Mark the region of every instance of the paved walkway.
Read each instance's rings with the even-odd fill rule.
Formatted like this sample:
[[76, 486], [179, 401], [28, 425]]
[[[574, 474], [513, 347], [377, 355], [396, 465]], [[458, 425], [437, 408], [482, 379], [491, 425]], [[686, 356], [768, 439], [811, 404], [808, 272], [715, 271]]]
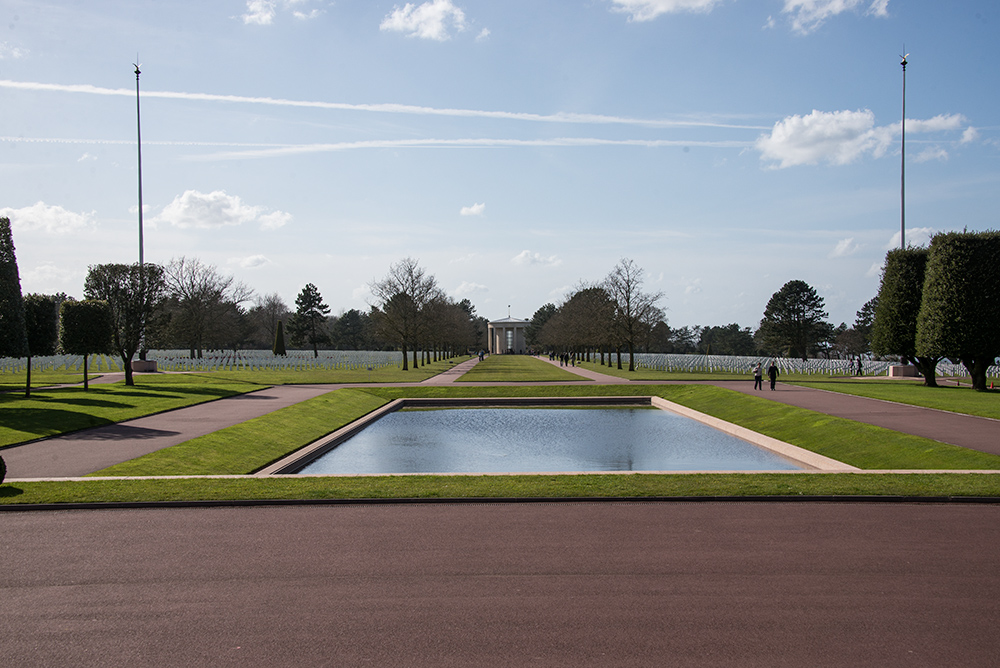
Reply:
[[[264, 390], [104, 427], [96, 428], [0, 450], [8, 468], [8, 479], [17, 479], [82, 476], [121, 462], [213, 432], [333, 390], [349, 387], [372, 387], [367, 384], [332, 384], [326, 385], [277, 386]], [[824, 413], [981, 451], [1000, 455], [1000, 421], [779, 383], [776, 391], [753, 391], [751, 381], [636, 381], [644, 385], [705, 383]], [[579, 367], [561, 367], [582, 377], [580, 383], [606, 385], [630, 384], [629, 380]], [[474, 357], [418, 384], [436, 386], [451, 384], [479, 361]], [[526, 383], [461, 383], [465, 386], [502, 386]], [[559, 385], [565, 382], [531, 384]], [[413, 386], [410, 382], [390, 385]]]
[[0, 513], [0, 647], [5, 665], [20, 668], [59, 666], [404, 666], [411, 668], [448, 666], [741, 667], [871, 666], [876, 667], [950, 666], [993, 668], [1000, 660], [996, 630], [1000, 626], [999, 505], [757, 503], [573, 503], [372, 505]]

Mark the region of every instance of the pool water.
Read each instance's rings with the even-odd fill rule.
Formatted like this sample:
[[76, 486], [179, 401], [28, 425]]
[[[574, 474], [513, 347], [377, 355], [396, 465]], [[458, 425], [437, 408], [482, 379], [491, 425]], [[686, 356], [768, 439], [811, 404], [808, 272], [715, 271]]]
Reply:
[[386, 415], [297, 472], [304, 474], [478, 473], [508, 473], [594, 471], [723, 471], [796, 470], [800, 468], [775, 454], [686, 417], [658, 409], [630, 408], [587, 409], [561, 408], [462, 408], [433, 410], [399, 411]]

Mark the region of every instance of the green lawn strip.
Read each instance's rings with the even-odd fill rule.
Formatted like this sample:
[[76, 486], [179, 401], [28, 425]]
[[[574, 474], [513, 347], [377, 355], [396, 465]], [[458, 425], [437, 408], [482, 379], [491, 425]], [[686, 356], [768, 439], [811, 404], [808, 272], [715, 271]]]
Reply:
[[707, 385], [630, 385], [593, 386], [457, 387], [369, 388], [365, 390], [390, 399], [422, 396], [435, 397], [463, 396], [470, 397], [511, 396], [638, 396], [655, 395], [763, 434], [863, 469], [977, 469], [1000, 470], [1000, 457], [920, 437], [774, 402], [761, 398]]
[[491, 355], [456, 380], [459, 382], [561, 382], [586, 381], [587, 379], [571, 372], [570, 368], [561, 368], [542, 360], [527, 355]]
[[389, 401], [358, 390], [344, 389], [319, 396], [265, 415], [105, 469], [91, 475], [100, 476], [199, 475], [245, 474], [258, 470], [305, 445], [326, 435], [385, 404]]
[[871, 398], [991, 418], [1000, 420], [1000, 390], [981, 392], [977, 392], [968, 387], [942, 386], [935, 388], [926, 386], [918, 382], [883, 379], [858, 380], [792, 381], [797, 385]]
[[[68, 371], [41, 371], [33, 370], [31, 376], [31, 387], [36, 388], [66, 384], [83, 383], [83, 373]], [[18, 373], [0, 373], [0, 392], [23, 392], [26, 381], [26, 375], [23, 371]], [[91, 372], [88, 379], [92, 381], [103, 374], [97, 372]]]
[[855, 496], [862, 495], [918, 497], [1000, 497], [1000, 475], [986, 474], [618, 474], [582, 475], [448, 476], [399, 476], [290, 478], [110, 480], [6, 483], [0, 486], [0, 504], [82, 503], [228, 500], [339, 499], [582, 498], [619, 497], [630, 498], [760, 496]]
[[[593, 362], [577, 362], [577, 366], [593, 371], [634, 381], [714, 381], [737, 380], [752, 381], [752, 368], [747, 369], [745, 373], [736, 373], [722, 370], [716, 371], [697, 370], [693, 371], [661, 371], [641, 368], [629, 373], [626, 365], [620, 370], [615, 366], [609, 367]], [[780, 381], [797, 380], [806, 381], [820, 379], [826, 379], [830, 377], [825, 375], [781, 372]]]
[[[458, 356], [417, 367], [404, 371], [399, 367], [380, 367], [369, 371], [363, 367], [359, 369], [299, 369], [271, 370], [267, 369], [245, 370], [222, 370], [198, 373], [224, 379], [263, 383], [270, 386], [277, 385], [361, 383], [386, 383], [409, 382], [418, 383], [445, 371], [460, 363], [469, 360], [469, 356]], [[409, 358], [412, 365], [412, 354]]]
[[194, 376], [173, 375], [169, 376], [136, 376], [136, 386], [127, 387], [122, 383], [92, 386], [88, 392], [81, 387], [41, 390], [34, 392], [29, 400], [18, 394], [0, 394], [0, 447], [91, 427], [105, 425], [260, 389], [260, 385]]

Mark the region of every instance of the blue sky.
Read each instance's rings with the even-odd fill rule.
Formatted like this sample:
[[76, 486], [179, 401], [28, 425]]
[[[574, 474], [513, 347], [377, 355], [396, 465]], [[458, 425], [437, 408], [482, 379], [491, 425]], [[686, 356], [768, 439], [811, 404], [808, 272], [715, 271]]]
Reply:
[[261, 293], [277, 292], [290, 304], [307, 281], [316, 284], [334, 311], [368, 307], [368, 284], [405, 256], [415, 257], [454, 299], [469, 298], [486, 318], [529, 317], [542, 303], [559, 302], [579, 283], [599, 281], [625, 256], [642, 266], [672, 326], [738, 324], [756, 327], [769, 296], [790, 279], [806, 280], [821, 293], [834, 323], [847, 322], [876, 291], [884, 252], [899, 243], [901, 74], [899, 54], [907, 51], [906, 240], [920, 244], [934, 231], [995, 229], [1000, 202], [1000, 88], [992, 53], [999, 42], [1000, 10], [993, 1], [815, 0], [637, 0], [527, 1], [435, 0], [401, 3], [354, 0], [216, 0], [205, 2], [0, 0], [0, 214], [12, 219], [23, 292], [66, 292], [79, 298], [88, 264], [138, 260], [134, 60], [141, 62], [145, 260], [164, 263], [183, 254], [217, 266]]

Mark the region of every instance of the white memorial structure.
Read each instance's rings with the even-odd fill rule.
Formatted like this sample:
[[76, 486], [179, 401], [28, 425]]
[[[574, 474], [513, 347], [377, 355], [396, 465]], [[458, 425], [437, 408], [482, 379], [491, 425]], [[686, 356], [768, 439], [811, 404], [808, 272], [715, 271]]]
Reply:
[[526, 352], [527, 348], [525, 342], [525, 329], [531, 321], [509, 317], [488, 323], [489, 354], [503, 354], [508, 353], [521, 354]]

